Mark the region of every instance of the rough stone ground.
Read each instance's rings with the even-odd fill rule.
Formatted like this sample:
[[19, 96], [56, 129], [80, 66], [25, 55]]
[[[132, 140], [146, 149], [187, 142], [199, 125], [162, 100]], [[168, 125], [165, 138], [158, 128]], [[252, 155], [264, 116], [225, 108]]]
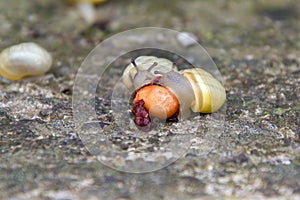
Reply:
[[[300, 114], [300, 5], [298, 1], [233, 1], [177, 1], [171, 4], [166, 1], [130, 1], [112, 0], [97, 7], [98, 23], [93, 26], [87, 25], [80, 17], [75, 7], [62, 1], [40, 0], [27, 1], [0, 1], [0, 48], [25, 41], [37, 42], [51, 52], [54, 58], [53, 68], [45, 76], [12, 82], [0, 77], [0, 199], [7, 199], [300, 199]], [[110, 36], [121, 31], [143, 26], [156, 26], [194, 33], [215, 61], [224, 79], [227, 92], [227, 109], [222, 134], [214, 139], [218, 146], [203, 156], [201, 140], [201, 133], [196, 133], [196, 138], [184, 156], [172, 164], [158, 171], [142, 174], [133, 174], [116, 171], [100, 163], [85, 147], [75, 132], [72, 116], [72, 88], [76, 72], [84, 58], [95, 45]], [[138, 142], [127, 141], [119, 145], [124, 151], [140, 147]], [[101, 108], [98, 117], [105, 124], [110, 116], [101, 115]], [[107, 99], [100, 99], [99, 102], [106, 113], [109, 108], [101, 105]], [[149, 141], [157, 142], [159, 138], [153, 137]], [[170, 132], [168, 126], [163, 129]], [[206, 124], [200, 124], [204, 129]]]

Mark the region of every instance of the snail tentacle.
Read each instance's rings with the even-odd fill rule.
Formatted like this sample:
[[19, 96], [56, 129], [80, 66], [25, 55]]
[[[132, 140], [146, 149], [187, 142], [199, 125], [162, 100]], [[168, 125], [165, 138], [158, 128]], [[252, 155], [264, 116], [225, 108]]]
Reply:
[[152, 69], [158, 65], [158, 64], [159, 63], [155, 62], [146, 70], [150, 72], [151, 72]]
[[[135, 59], [132, 59], [131, 62], [126, 68], [123, 73], [122, 79], [125, 86], [129, 89], [138, 89], [138, 87], [142, 87], [144, 85], [151, 83], [152, 79], [144, 79], [145, 82], [138, 81], [136, 80], [135, 82], [139, 82], [134, 85], [134, 80], [137, 76], [139, 76], [145, 73], [139, 73], [139, 71], [147, 71], [152, 75], [146, 75], [149, 77], [155, 78], [155, 76], [161, 76], [159, 75], [155, 75], [154, 72], [155, 70], [159, 70], [163, 72], [167, 72], [173, 69], [173, 70], [177, 71], [177, 68], [172, 67], [172, 62], [169, 60], [164, 58], [160, 58], [153, 56], [140, 56]], [[158, 64], [153, 64], [156, 63]]]
[[[149, 70], [149, 68], [147, 70], [143, 70], [139, 69], [134, 59], [133, 58], [132, 62], [137, 72], [134, 77], [133, 80], [133, 84], [135, 88], [136, 89], [137, 89], [141, 87], [154, 78], [154, 76]], [[158, 64], [155, 62], [149, 67], [151, 68], [155, 67]]]

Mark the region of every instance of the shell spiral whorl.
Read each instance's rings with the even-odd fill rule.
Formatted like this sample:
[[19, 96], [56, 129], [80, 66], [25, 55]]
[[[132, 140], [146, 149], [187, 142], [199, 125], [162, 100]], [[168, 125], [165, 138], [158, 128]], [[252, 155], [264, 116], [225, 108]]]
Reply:
[[191, 108], [193, 112], [207, 113], [211, 113], [215, 112], [219, 109], [221, 108], [225, 101], [226, 97], [226, 92], [224, 88], [219, 81], [214, 78], [211, 74], [199, 68], [190, 68], [192, 69], [181, 70], [180, 73], [188, 80], [192, 87], [193, 88], [195, 100], [192, 103]]

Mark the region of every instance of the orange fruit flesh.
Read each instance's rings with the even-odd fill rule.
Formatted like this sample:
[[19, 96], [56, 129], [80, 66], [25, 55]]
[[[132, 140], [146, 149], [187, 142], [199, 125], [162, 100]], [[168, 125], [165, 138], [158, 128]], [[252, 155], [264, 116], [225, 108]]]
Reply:
[[137, 91], [134, 101], [135, 102], [139, 100], [143, 100], [145, 103], [145, 107], [149, 113], [149, 114], [153, 116], [161, 119], [165, 119], [170, 117], [176, 113], [179, 107], [179, 103], [175, 95], [166, 88], [162, 86], [156, 85], [149, 85], [143, 87]]

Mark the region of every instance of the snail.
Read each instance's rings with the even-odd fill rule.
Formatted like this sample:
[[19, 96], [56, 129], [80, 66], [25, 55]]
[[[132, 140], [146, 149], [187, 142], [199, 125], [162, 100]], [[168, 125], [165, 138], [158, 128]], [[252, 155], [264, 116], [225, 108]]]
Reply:
[[19, 80], [25, 77], [42, 75], [49, 70], [52, 64], [52, 58], [50, 54], [46, 50], [40, 46], [34, 43], [28, 42], [30, 43], [23, 43], [9, 47], [3, 50], [0, 54], [0, 75], [7, 79], [12, 80]]
[[68, 0], [68, 2], [73, 3], [84, 3], [99, 4], [104, 2], [107, 0]]
[[107, 0], [68, 0], [69, 3], [76, 4], [77, 9], [82, 18], [89, 24], [93, 24], [96, 20], [97, 16], [96, 11], [94, 7], [94, 4], [100, 4], [106, 1]]
[[191, 111], [202, 113], [213, 113], [220, 109], [224, 103], [226, 98], [226, 93], [222, 84], [209, 73], [202, 69], [198, 68], [191, 68], [178, 71], [176, 65], [169, 60], [152, 56], [140, 56], [131, 62], [126, 68], [123, 73], [123, 82], [126, 87], [134, 90], [132, 106], [132, 112], [135, 117], [134, 122], [141, 130], [146, 131], [150, 130], [150, 124], [151, 120], [150, 116], [161, 119], [165, 119], [168, 121], [177, 121], [179, 116], [180, 119], [184, 119], [191, 115]]

